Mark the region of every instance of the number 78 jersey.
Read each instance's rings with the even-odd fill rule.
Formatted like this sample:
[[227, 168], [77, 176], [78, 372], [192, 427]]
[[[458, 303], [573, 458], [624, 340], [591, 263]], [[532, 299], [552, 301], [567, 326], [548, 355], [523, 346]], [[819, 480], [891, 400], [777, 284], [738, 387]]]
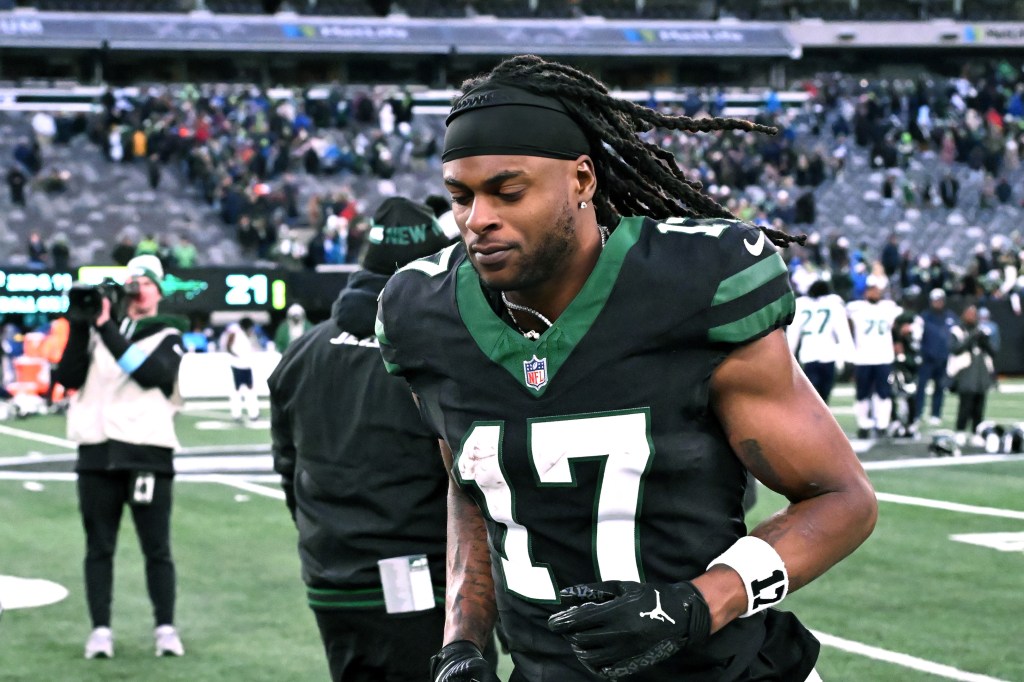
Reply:
[[867, 300], [853, 301], [847, 304], [847, 313], [853, 330], [854, 352], [851, 361], [857, 365], [873, 365], [890, 364], [896, 359], [892, 332], [894, 321], [902, 313], [902, 308], [891, 300], [884, 299], [873, 303]]
[[420, 400], [422, 415], [453, 450], [455, 479], [481, 508], [487, 522], [500, 614], [515, 649], [569, 654], [565, 640], [548, 632], [544, 620], [558, 608], [558, 590], [574, 584], [604, 580], [677, 582], [702, 574], [709, 562], [745, 533], [742, 508], [745, 474], [708, 407], [709, 377], [729, 351], [787, 325], [795, 306], [784, 261], [759, 229], [733, 221], [623, 219], [613, 231], [592, 274], [571, 304], [537, 342], [525, 338], [501, 318], [500, 298], [485, 291], [461, 244], [404, 267], [390, 280], [381, 297], [377, 330], [388, 371], [405, 377]]

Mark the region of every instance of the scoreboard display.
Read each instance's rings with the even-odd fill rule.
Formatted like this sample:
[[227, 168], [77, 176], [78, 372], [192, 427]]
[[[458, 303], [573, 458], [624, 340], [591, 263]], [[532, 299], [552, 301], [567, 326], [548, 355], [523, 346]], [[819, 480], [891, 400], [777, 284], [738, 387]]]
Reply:
[[74, 280], [74, 274], [70, 272], [47, 272], [27, 270], [0, 269], [0, 315], [23, 314], [37, 314], [58, 315], [66, 312], [68, 303], [66, 292], [70, 289]]
[[[282, 270], [211, 267], [197, 267], [178, 272], [170, 271], [166, 273], [162, 283], [163, 299], [160, 306], [161, 312], [176, 313], [205, 313], [222, 310], [284, 310], [288, 304], [287, 272]], [[121, 266], [85, 266], [79, 269], [79, 280], [85, 283], [97, 284], [108, 277], [123, 283], [128, 269]]]
[[[276, 268], [216, 267], [210, 266], [168, 271], [164, 276], [163, 288], [164, 296], [159, 311], [182, 314], [206, 314], [221, 310], [283, 311], [296, 301], [308, 310], [328, 311], [347, 280], [353, 266], [334, 271], [319, 272]], [[107, 279], [124, 284], [129, 269], [121, 265], [85, 265], [74, 271], [46, 271], [0, 267], [0, 315], [44, 314], [53, 318], [68, 311], [68, 291], [75, 284], [97, 285]]]
[[206, 312], [214, 310], [284, 310], [288, 303], [288, 286], [283, 272], [271, 270], [248, 270], [212, 268], [191, 268], [184, 274], [167, 273], [163, 282], [164, 300], [161, 308], [169, 312]]
[[[293, 271], [279, 268], [273, 269], [226, 267], [199, 267], [167, 272], [162, 283], [163, 299], [160, 305], [160, 312], [183, 314], [208, 314], [215, 311], [284, 311], [292, 302], [299, 302], [309, 311], [315, 310], [328, 311], [354, 266], [339, 271], [327, 272]], [[83, 266], [76, 272], [48, 272], [23, 269], [0, 269], [0, 315], [44, 314], [51, 317], [62, 315], [68, 308], [67, 292], [75, 283], [99, 284], [108, 278], [123, 284], [128, 270], [123, 266]]]

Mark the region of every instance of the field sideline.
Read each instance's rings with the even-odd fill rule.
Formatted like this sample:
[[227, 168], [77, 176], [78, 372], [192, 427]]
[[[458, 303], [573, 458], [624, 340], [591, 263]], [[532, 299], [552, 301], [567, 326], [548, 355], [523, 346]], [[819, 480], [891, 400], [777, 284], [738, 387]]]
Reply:
[[[295, 549], [295, 534], [269, 463], [267, 423], [239, 426], [229, 419], [225, 402], [190, 404], [178, 423], [184, 449], [175, 462], [179, 470], [174, 513], [174, 544], [179, 573], [178, 622], [188, 654], [182, 659], [155, 659], [140, 556], [130, 522], [125, 523], [116, 563], [114, 621], [117, 649], [113, 661], [83, 661], [82, 648], [88, 627], [81, 575], [83, 541], [73, 484], [73, 446], [63, 438], [63, 417], [41, 416], [0, 423], [0, 596], [7, 607], [0, 622], [0, 682], [135, 680], [204, 682], [208, 680], [307, 681], [328, 679], [315, 624], [305, 604]], [[1024, 682], [1024, 655], [1019, 644], [1024, 548], [1024, 455], [967, 454], [960, 458], [930, 458], [923, 440], [907, 447], [854, 441], [879, 495], [881, 514], [876, 532], [860, 550], [809, 587], [788, 597], [783, 608], [796, 611], [824, 644], [817, 668], [826, 682], [960, 680], [967, 682]], [[990, 396], [989, 418], [1006, 423], [1024, 419], [1024, 380], [1003, 380], [1001, 391]], [[849, 385], [842, 385], [833, 400], [833, 410], [848, 433], [854, 432]], [[785, 501], [762, 487], [750, 520], [752, 524], [778, 510]], [[951, 428], [957, 397], [948, 397], [942, 428]], [[37, 586], [47, 587], [36, 606], [22, 604]]]

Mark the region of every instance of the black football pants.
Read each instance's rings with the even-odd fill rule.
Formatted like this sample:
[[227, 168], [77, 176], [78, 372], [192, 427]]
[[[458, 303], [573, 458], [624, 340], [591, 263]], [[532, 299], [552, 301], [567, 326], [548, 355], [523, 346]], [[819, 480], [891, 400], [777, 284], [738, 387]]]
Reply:
[[403, 614], [388, 614], [384, 612], [343, 609], [314, 611], [327, 657], [332, 682], [427, 682], [429, 678], [429, 660], [442, 646], [444, 610], [436, 607], [426, 611]]
[[130, 506], [138, 540], [144, 556], [147, 587], [154, 611], [155, 625], [173, 624], [176, 592], [176, 577], [170, 542], [170, 527], [173, 477], [166, 475], [156, 475], [152, 501], [148, 504], [131, 504], [133, 489], [134, 473], [127, 471], [95, 472], [78, 472], [79, 507], [86, 537], [86, 555], [84, 563], [85, 581], [88, 605], [93, 627], [110, 626], [113, 582], [113, 563], [122, 513], [126, 503]]
[[[444, 611], [440, 606], [425, 611], [402, 614], [389, 614], [385, 612], [342, 609], [314, 611], [327, 657], [332, 682], [429, 682], [430, 658], [442, 648]], [[484, 654], [493, 665], [497, 665], [497, 652], [492, 640]]]

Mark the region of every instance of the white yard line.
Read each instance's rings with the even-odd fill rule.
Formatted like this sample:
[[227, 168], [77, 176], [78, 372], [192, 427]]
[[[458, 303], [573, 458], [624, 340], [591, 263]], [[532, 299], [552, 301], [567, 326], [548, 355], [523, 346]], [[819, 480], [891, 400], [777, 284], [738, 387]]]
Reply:
[[0, 434], [8, 435], [24, 439], [58, 446], [71, 449], [77, 448], [77, 444], [69, 440], [37, 433], [30, 431], [0, 425]]
[[175, 471], [179, 474], [184, 473], [242, 473], [252, 471], [268, 472], [273, 470], [272, 458], [270, 454], [260, 454], [256, 455], [243, 455], [188, 457], [176, 458], [174, 462]]
[[174, 455], [213, 454], [215, 453], [226, 454], [270, 454], [270, 443], [263, 443], [261, 444], [239, 445], [205, 446], [185, 447], [179, 448]]
[[[256, 485], [258, 483], [279, 484], [280, 476], [276, 474], [243, 474], [239, 475], [199, 473], [182, 473], [175, 476], [175, 482], [186, 482], [217, 483], [237, 487], [241, 485], [252, 485], [261, 489], [257, 494], [266, 494], [270, 497], [277, 497], [276, 492], [280, 492], [283, 500], [283, 491]], [[47, 472], [5, 471], [0, 468], [0, 480], [30, 481], [72, 482], [77, 480], [77, 472]]]
[[41, 454], [29, 455], [21, 457], [0, 457], [0, 467], [17, 466], [25, 464], [37, 464], [44, 463], [73, 461], [77, 459], [77, 454], [73, 453], [63, 453], [65, 454], [43, 455]]
[[[268, 469], [272, 459], [269, 452], [270, 446], [266, 444], [255, 444], [251, 445], [235, 445], [188, 447], [181, 448], [174, 454], [182, 457], [179, 469], [187, 471], [189, 465], [184, 463], [193, 459], [206, 461], [211, 460], [227, 469], [240, 467], [251, 468], [256, 464]], [[18, 457], [0, 457], [0, 467], [17, 466], [27, 464], [73, 461], [78, 458], [76, 453], [62, 453], [49, 455], [37, 454]], [[219, 452], [229, 456], [215, 457]], [[208, 462], [205, 466], [213, 466]]]
[[0, 481], [4, 480], [21, 481], [61, 481], [72, 482], [77, 480], [77, 474], [73, 472], [35, 472], [13, 471], [6, 471], [0, 470]]
[[879, 501], [931, 508], [954, 512], [1013, 519], [1018, 520], [1024, 520], [1024, 511], [1020, 511], [963, 504], [895, 494], [878, 492], [876, 496]]
[[285, 492], [279, 487], [275, 488], [254, 484], [240, 478], [224, 476], [211, 476], [207, 479], [211, 482], [221, 483], [225, 485], [256, 494], [280, 500], [286, 500]]
[[948, 665], [940, 664], [913, 656], [868, 645], [812, 630], [812, 632], [823, 645], [858, 655], [916, 670], [948, 679], [963, 682], [1009, 682], [1002, 679], [980, 674], [963, 671]]
[[[186, 400], [182, 408], [183, 412], [190, 413], [201, 412], [207, 410], [216, 410], [219, 416], [225, 417], [224, 412], [230, 411], [230, 401], [222, 399], [196, 399], [192, 400]], [[269, 409], [270, 403], [267, 398], [257, 399], [257, 405], [262, 409]]]
[[190, 408], [186, 407], [181, 411], [191, 417], [193, 417], [220, 420], [226, 423], [234, 421], [228, 412], [220, 411], [214, 412], [198, 408]]
[[967, 455], [960, 457], [927, 457], [889, 460], [871, 461], [862, 463], [865, 470], [870, 471], [895, 470], [913, 468], [924, 468], [1007, 462], [1014, 461], [1024, 462], [1024, 456], [1003, 454]]

